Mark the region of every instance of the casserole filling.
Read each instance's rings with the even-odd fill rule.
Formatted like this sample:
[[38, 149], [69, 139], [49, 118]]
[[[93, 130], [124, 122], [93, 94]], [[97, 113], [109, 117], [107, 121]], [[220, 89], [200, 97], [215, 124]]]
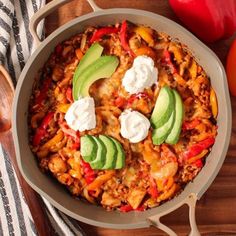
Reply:
[[35, 79], [29, 106], [29, 140], [30, 146], [37, 159], [40, 168], [65, 186], [71, 194], [79, 199], [85, 199], [90, 203], [100, 205], [108, 210], [118, 210], [124, 212], [135, 210], [142, 211], [159, 205], [169, 200], [181, 192], [188, 182], [192, 181], [203, 167], [217, 134], [217, 101], [215, 92], [206, 73], [187, 49], [181, 43], [174, 41], [164, 33], [156, 31], [146, 26], [136, 25], [130, 22], [125, 21], [105, 27], [89, 27], [84, 31], [57, 45], [42, 69], [40, 77]]

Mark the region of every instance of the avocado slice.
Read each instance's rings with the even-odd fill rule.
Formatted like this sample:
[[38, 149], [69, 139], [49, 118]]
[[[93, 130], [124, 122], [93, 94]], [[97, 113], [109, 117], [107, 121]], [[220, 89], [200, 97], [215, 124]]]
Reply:
[[169, 144], [175, 144], [178, 142], [181, 130], [183, 119], [184, 114], [184, 110], [183, 103], [181, 97], [176, 90], [172, 90], [175, 98], [175, 121], [171, 131], [167, 137], [165, 142]]
[[104, 169], [114, 169], [116, 164], [117, 156], [117, 151], [116, 146], [114, 142], [110, 137], [103, 135], [99, 135], [99, 138], [103, 143], [106, 147], [107, 152], [106, 153], [106, 158], [105, 165], [101, 168]]
[[175, 110], [174, 109], [169, 119], [164, 125], [159, 128], [155, 129], [154, 130], [152, 133], [152, 138], [153, 144], [158, 145], [159, 145], [165, 141], [171, 130], [174, 124], [175, 112]]
[[74, 98], [77, 99], [81, 96], [84, 97], [89, 96], [89, 89], [92, 84], [97, 80], [103, 78], [109, 78], [115, 71], [119, 63], [118, 57], [114, 56], [102, 56], [99, 58], [91, 64], [81, 73], [80, 78], [80, 79], [75, 82], [74, 87], [74, 94], [75, 94]]
[[110, 137], [114, 142], [116, 146], [117, 152], [117, 157], [115, 167], [115, 169], [120, 169], [124, 167], [125, 165], [125, 155], [122, 145], [115, 139]]
[[96, 155], [95, 159], [91, 162], [89, 163], [92, 169], [102, 169], [103, 165], [104, 167], [106, 156], [106, 148], [102, 141], [99, 138], [91, 136], [97, 144], [97, 146], [98, 146]]
[[78, 99], [77, 95], [76, 97], [75, 88], [74, 84], [75, 85], [79, 77], [85, 68], [91, 64], [101, 56], [104, 48], [98, 43], [93, 43], [90, 48], [87, 50], [85, 54], [82, 58], [79, 64], [76, 68], [73, 78], [73, 96], [74, 100], [76, 100]]
[[81, 150], [80, 148], [81, 155], [86, 162], [90, 162], [94, 160], [96, 157], [96, 155], [98, 147], [97, 143], [94, 141], [93, 137], [89, 135], [86, 135], [81, 137]]
[[157, 98], [155, 106], [150, 119], [151, 124], [154, 129], [157, 129], [164, 125], [169, 119], [174, 109], [174, 96], [171, 90], [168, 86], [165, 86], [161, 88], [158, 98]]

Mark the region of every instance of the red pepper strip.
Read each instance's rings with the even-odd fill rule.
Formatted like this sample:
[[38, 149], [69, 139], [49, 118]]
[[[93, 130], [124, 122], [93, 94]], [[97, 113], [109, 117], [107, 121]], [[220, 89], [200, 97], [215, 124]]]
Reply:
[[151, 98], [147, 93], [143, 92], [140, 92], [136, 94], [132, 94], [128, 100], [127, 103], [128, 101], [128, 105], [130, 105], [137, 99], [141, 99], [142, 98], [147, 99], [151, 99]]
[[43, 83], [42, 87], [39, 94], [35, 99], [35, 104], [38, 105], [42, 105], [43, 101], [47, 98], [47, 93], [49, 89], [51, 81], [52, 80], [48, 78], [44, 80]]
[[74, 99], [73, 101], [72, 92], [72, 91], [71, 87], [68, 87], [66, 91], [66, 96], [67, 100], [71, 103], [73, 103]]
[[44, 118], [42, 121], [41, 125], [37, 128], [36, 132], [33, 138], [33, 146], [35, 146], [39, 145], [41, 140], [46, 136], [47, 132], [47, 128], [50, 122], [53, 118], [54, 116], [54, 112], [49, 112]]
[[183, 153], [183, 156], [185, 160], [186, 160], [199, 154], [204, 150], [210, 147], [214, 144], [215, 140], [216, 139], [211, 137], [199, 142], [198, 143], [193, 145], [194, 146], [189, 147], [187, 151]]
[[133, 207], [129, 204], [125, 205], [124, 205], [119, 208], [121, 212], [126, 212], [135, 211], [133, 210], [138, 211], [144, 211], [145, 210], [145, 206], [143, 205], [135, 209], [133, 209]]
[[96, 177], [96, 175], [94, 171], [91, 167], [90, 164], [81, 159], [81, 165], [84, 171], [84, 175], [86, 183], [89, 184], [93, 182]]
[[169, 51], [168, 50], [164, 50], [163, 55], [162, 62], [167, 65], [170, 69], [172, 74], [177, 73], [177, 70], [171, 59], [171, 55]]
[[144, 205], [141, 206], [134, 210], [139, 211], [144, 211], [146, 209]]
[[113, 33], [117, 33], [119, 30], [118, 28], [112, 27], [105, 27], [103, 28], [97, 29], [93, 34], [90, 40], [90, 43], [94, 43], [92, 42], [97, 41], [105, 35], [108, 35]]
[[130, 56], [135, 57], [135, 55], [133, 51], [131, 50], [127, 41], [127, 22], [124, 20], [122, 23], [120, 31], [120, 38], [121, 44], [124, 50], [126, 50], [129, 54]]
[[157, 199], [158, 195], [157, 185], [156, 184], [154, 178], [151, 177], [150, 180], [150, 184], [151, 184], [148, 190], [148, 192], [152, 197], [153, 199]]
[[200, 159], [197, 160], [192, 164], [195, 165], [199, 168], [202, 168], [203, 166], [202, 160]]
[[129, 212], [134, 210], [131, 205], [127, 204], [129, 205], [124, 205], [119, 208], [121, 212]]
[[200, 124], [200, 122], [197, 118], [191, 121], [184, 121], [182, 126], [182, 130], [191, 130], [195, 128], [196, 126]]

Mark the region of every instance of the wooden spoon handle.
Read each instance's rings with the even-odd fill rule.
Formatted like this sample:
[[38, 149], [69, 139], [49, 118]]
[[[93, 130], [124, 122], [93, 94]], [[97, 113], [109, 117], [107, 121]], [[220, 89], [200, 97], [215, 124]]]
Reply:
[[51, 236], [55, 235], [55, 232], [50, 223], [50, 221], [46, 212], [44, 203], [43, 202], [41, 198], [26, 182], [22, 176], [18, 168], [16, 158], [11, 131], [10, 130], [6, 132], [5, 132], [3, 138], [2, 136], [0, 142], [1, 142], [4, 149], [6, 151], [10, 158], [11, 162], [12, 163], [20, 184], [25, 198], [33, 219], [39, 236]]

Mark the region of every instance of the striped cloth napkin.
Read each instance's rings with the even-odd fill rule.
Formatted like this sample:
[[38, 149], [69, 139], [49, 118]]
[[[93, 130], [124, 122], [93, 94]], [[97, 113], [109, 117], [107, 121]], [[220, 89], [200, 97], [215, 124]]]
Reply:
[[[29, 20], [35, 12], [45, 4], [45, 0], [0, 0], [0, 62], [9, 72], [13, 80], [14, 85], [16, 85], [19, 75], [31, 53], [35, 50], [36, 45], [34, 44], [33, 39], [29, 31]], [[17, 178], [9, 158], [0, 145], [0, 228], [0, 235], [21, 235], [25, 236], [30, 235], [37, 235], [37, 234], [33, 220], [27, 205], [25, 201]], [[79, 227], [78, 222], [67, 216], [52, 206], [47, 200], [43, 198], [48, 215], [57, 235], [64, 235], [69, 236], [78, 235], [84, 235], [83, 230]], [[43, 22], [41, 22], [38, 28], [38, 35], [44, 36], [43, 33]]]

